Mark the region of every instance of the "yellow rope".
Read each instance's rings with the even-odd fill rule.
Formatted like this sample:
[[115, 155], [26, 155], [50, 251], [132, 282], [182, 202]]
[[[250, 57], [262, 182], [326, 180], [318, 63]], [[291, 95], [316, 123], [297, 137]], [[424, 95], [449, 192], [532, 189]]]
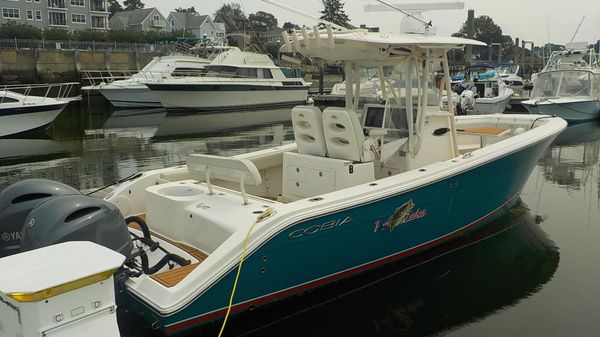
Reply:
[[233, 304], [233, 300], [236, 290], [243, 262], [245, 258], [249, 237], [252, 231], [254, 226], [259, 222], [273, 214], [274, 210], [273, 208], [267, 208], [263, 213], [259, 215], [251, 225], [247, 233], [243, 244], [243, 248], [234, 283], [232, 289], [227, 310], [222, 326], [218, 335], [220, 337], [224, 331]]

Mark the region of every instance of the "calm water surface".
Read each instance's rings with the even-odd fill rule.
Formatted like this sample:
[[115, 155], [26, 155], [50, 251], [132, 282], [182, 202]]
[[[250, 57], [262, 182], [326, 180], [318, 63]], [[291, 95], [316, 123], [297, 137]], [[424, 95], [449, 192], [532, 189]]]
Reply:
[[[569, 127], [542, 156], [523, 190], [520, 204], [484, 230], [430, 252], [325, 288], [260, 311], [247, 313], [233, 320], [228, 327], [226, 335], [341, 336], [600, 336], [600, 286], [600, 172], [600, 126], [594, 122]], [[292, 142], [292, 127], [286, 122], [232, 129], [227, 126], [240, 117], [231, 115], [193, 116], [168, 116], [160, 109], [148, 111], [113, 111], [102, 98], [93, 98], [88, 102], [74, 103], [63, 112], [48, 134], [35, 134], [12, 139], [0, 139], [0, 189], [24, 178], [40, 177], [58, 180], [87, 191], [111, 183], [132, 173], [185, 163], [185, 156], [193, 152], [221, 155], [233, 155]], [[121, 316], [123, 336], [155, 336], [131, 313], [123, 312]], [[190, 335], [216, 336], [214, 326]], [[214, 130], [207, 127], [216, 121], [220, 123]], [[275, 116], [287, 111], [271, 111]]]

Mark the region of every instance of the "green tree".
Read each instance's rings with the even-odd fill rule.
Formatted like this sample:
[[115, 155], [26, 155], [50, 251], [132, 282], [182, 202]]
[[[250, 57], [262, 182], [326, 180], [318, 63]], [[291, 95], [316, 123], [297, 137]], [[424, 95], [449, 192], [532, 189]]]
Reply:
[[270, 13], [262, 11], [259, 11], [253, 14], [249, 14], [248, 19], [253, 26], [263, 26], [267, 28], [268, 29], [270, 29], [278, 27], [278, 22], [274, 15]]
[[106, 32], [93, 29], [88, 29], [84, 30], [80, 30], [75, 32], [74, 36], [77, 40], [84, 41], [107, 41], [107, 34]]
[[192, 31], [183, 29], [178, 29], [180, 30], [172, 30], [169, 34], [170, 36], [177, 37], [182, 37], [191, 38], [195, 37], [195, 36]]
[[289, 22], [285, 22], [282, 27], [284, 29], [289, 31], [290, 30], [296, 29], [300, 29], [300, 26], [296, 24]]
[[189, 13], [197, 13], [194, 6], [187, 8], [185, 8], [179, 7], [175, 9], [176, 12]]
[[145, 4], [140, 0], [125, 0], [123, 3], [124, 7], [125, 5], [125, 10], [129, 11], [130, 10], [140, 9], [145, 7]]
[[124, 10], [122, 5], [116, 0], [108, 0], [108, 10], [110, 14], [110, 18], [111, 17], [116, 13]]
[[333, 23], [341, 26], [349, 28], [350, 26], [349, 22], [350, 20], [348, 16], [343, 9], [344, 5], [340, 0], [321, 0], [325, 9], [319, 13], [323, 15], [319, 18]]
[[107, 41], [126, 42], [145, 42], [146, 38], [144, 32], [140, 30], [107, 30]]
[[75, 39], [73, 35], [66, 29], [58, 28], [51, 28], [44, 31], [44, 38], [50, 40], [64, 40]]
[[30, 25], [24, 24], [19, 24], [13, 21], [8, 21], [8, 22], [0, 26], [0, 38], [6, 38], [29, 39], [41, 39], [43, 35], [42, 30]]
[[[492, 18], [486, 15], [482, 15], [474, 19], [474, 32], [473, 39], [489, 44], [492, 43], [502, 43], [502, 54], [503, 58], [510, 57], [512, 56], [513, 39], [508, 35], [503, 35], [502, 28], [495, 23]], [[473, 52], [476, 58], [483, 60], [487, 60], [489, 56], [489, 48], [487, 47], [477, 46], [473, 48]], [[467, 22], [465, 21], [459, 31], [452, 36], [467, 38]], [[495, 59], [496, 55], [492, 58]]]
[[215, 17], [220, 14], [224, 16], [237, 17], [246, 17], [245, 14], [241, 8], [241, 5], [238, 3], [231, 3], [227, 4], [223, 4], [222, 7], [217, 10], [214, 14]]

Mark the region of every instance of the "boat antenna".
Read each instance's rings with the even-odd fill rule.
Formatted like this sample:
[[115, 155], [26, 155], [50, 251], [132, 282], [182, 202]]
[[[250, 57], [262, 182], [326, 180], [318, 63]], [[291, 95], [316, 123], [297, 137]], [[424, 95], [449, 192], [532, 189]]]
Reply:
[[293, 8], [271, 0], [261, 0], [261, 1], [275, 6], [291, 12], [295, 13], [313, 20], [315, 20], [325, 25], [330, 26], [335, 29], [346, 31], [349, 29], [347, 28], [342, 26], [316, 17]]
[[585, 18], [585, 17], [584, 15], [580, 22], [574, 34], [569, 43], [572, 43], [580, 28]]
[[414, 19], [424, 24], [426, 28], [431, 27], [432, 27], [432, 21], [428, 22], [416, 16], [409, 12], [403, 10], [388, 3], [381, 0], [375, 0], [378, 2], [394, 10], [402, 13], [409, 17]]

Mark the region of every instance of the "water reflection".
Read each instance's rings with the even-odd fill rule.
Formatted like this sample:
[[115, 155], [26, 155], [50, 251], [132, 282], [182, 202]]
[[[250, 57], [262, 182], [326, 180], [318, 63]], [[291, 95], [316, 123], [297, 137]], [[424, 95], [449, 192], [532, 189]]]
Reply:
[[137, 109], [115, 110], [102, 126], [106, 129], [115, 128], [126, 128], [149, 127], [154, 127], [160, 125], [162, 121], [167, 114], [166, 110], [162, 108], [158, 108], [154, 109]]
[[588, 185], [589, 181], [598, 181], [598, 171], [596, 165], [598, 163], [600, 151], [600, 127], [597, 121], [585, 123], [570, 126], [562, 133], [557, 137], [553, 144], [545, 153], [539, 161], [539, 165], [541, 165], [546, 180], [568, 189], [578, 190]]
[[[518, 303], [541, 289], [542, 285], [551, 279], [559, 264], [559, 254], [554, 244], [544, 234], [528, 209], [522, 203], [512, 209], [505, 215], [485, 228], [457, 240], [396, 264], [361, 275], [350, 280], [342, 281], [274, 306], [245, 314], [232, 320], [226, 331], [227, 336], [264, 336], [279, 335], [283, 332], [288, 336], [424, 336], [441, 333], [484, 318], [493, 313]], [[154, 336], [132, 313], [121, 313], [122, 335], [126, 337]], [[216, 335], [219, 323], [194, 332], [189, 335]]]
[[60, 158], [68, 155], [68, 152], [63, 145], [51, 139], [46, 139], [42, 138], [36, 139], [20, 139], [0, 138], [0, 166], [17, 164], [22, 163], [30, 163], [50, 160], [56, 158]]
[[[220, 114], [182, 115], [167, 118], [163, 109], [141, 110], [113, 110], [86, 102], [71, 105], [61, 114], [47, 134], [43, 135], [46, 145], [42, 146], [42, 139], [11, 141], [4, 139], [0, 146], [0, 161], [0, 189], [20, 180], [33, 177], [55, 179], [80, 189], [91, 189], [112, 183], [121, 178], [137, 172], [183, 164], [189, 153], [204, 153], [229, 156], [281, 145], [293, 141], [293, 132], [290, 123], [281, 122], [265, 123], [268, 118], [289, 120], [290, 109], [281, 109], [246, 112], [246, 127], [240, 128], [241, 123], [235, 122], [235, 113]], [[36, 165], [35, 161], [43, 161]]]
[[237, 112], [203, 113], [187, 113], [167, 114], [158, 127], [155, 137], [160, 138], [171, 138], [180, 137], [186, 135], [198, 135], [222, 132], [225, 130], [242, 129], [257, 126], [289, 123], [291, 119], [291, 108], [278, 108], [280, 109], [256, 110]]

